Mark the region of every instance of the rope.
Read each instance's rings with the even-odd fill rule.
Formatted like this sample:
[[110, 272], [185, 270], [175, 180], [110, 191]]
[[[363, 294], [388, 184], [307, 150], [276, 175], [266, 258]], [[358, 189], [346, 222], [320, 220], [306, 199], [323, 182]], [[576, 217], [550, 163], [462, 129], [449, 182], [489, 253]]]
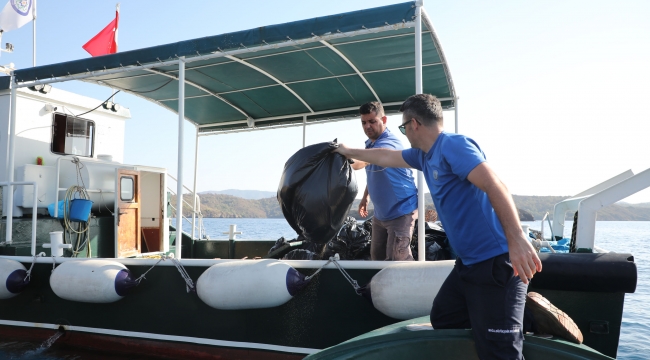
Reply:
[[196, 287], [191, 278], [180, 262], [180, 261], [174, 258], [173, 255], [161, 255], [161, 259], [141, 275], [141, 276], [134, 280], [136, 282], [136, 286], [140, 284], [141, 281], [145, 279], [145, 275], [161, 262], [168, 259], [172, 261], [176, 267], [186, 284], [187, 293], [192, 292], [196, 292]]
[[346, 279], [351, 284], [355, 291], [356, 295], [361, 295], [361, 288], [358, 284], [358, 282], [351, 277], [342, 267], [336, 260], [333, 260], [334, 264], [339, 270]]
[[157, 262], [141, 275], [141, 276], [134, 280], [136, 282], [136, 286], [139, 285], [142, 280], [146, 279], [145, 277], [147, 273], [153, 269], [157, 264], [166, 259], [166, 255], [162, 255], [159, 261]]
[[27, 283], [28, 282], [31, 280], [31, 273], [35, 263], [37, 257], [41, 257], [45, 256], [45, 253], [43, 252], [40, 253], [33, 256], [33, 260], [29, 269], [26, 273], [26, 277], [24, 278], [23, 282]]
[[334, 264], [344, 277], [353, 287], [357, 295], [361, 295], [361, 288], [358, 284], [358, 282], [351, 277], [343, 268], [338, 262], [341, 259], [338, 253], [331, 257], [330, 257], [328, 261], [322, 266], [313, 274], [305, 277], [305, 280], [308, 281], [314, 277], [324, 268], [330, 263], [334, 263]]
[[570, 248], [569, 253], [573, 253], [577, 252], [577, 246], [576, 246], [578, 218], [578, 211], [576, 211], [574, 215], [574, 219], [572, 227], [572, 231], [570, 241]]
[[[80, 223], [75, 228], [69, 217], [69, 205], [73, 199], [84, 199], [89, 200], [90, 198], [86, 190], [81, 170], [85, 167], [78, 157], [73, 157], [72, 163], [75, 164], [77, 185], [69, 187], [64, 199], [64, 222], [66, 230], [65, 235], [67, 243], [67, 239], [69, 233], [72, 237], [73, 233], [77, 234], [76, 246], [73, 250], [72, 257], [77, 257], [85, 246], [87, 257], [91, 257], [91, 250], [89, 242], [89, 232], [90, 222]], [[72, 238], [69, 243], [72, 243]]]

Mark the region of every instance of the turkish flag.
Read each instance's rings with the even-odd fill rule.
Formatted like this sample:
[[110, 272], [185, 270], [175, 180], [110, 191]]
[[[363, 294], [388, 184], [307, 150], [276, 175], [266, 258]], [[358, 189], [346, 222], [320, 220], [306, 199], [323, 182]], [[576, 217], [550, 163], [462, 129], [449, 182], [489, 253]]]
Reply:
[[94, 57], [109, 54], [116, 53], [118, 46], [118, 30], [119, 10], [119, 6], [116, 11], [115, 19], [112, 21], [102, 30], [84, 45], [81, 47]]

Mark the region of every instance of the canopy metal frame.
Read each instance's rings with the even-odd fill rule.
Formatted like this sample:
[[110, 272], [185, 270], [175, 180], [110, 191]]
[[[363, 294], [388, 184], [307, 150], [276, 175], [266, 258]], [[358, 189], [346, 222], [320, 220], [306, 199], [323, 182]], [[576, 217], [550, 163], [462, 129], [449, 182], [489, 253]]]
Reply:
[[[148, 98], [137, 91], [126, 89], [121, 90], [155, 103], [178, 114], [177, 222], [176, 257], [182, 258], [183, 181], [183, 162], [184, 146], [183, 142], [184, 120], [189, 121], [195, 125], [196, 133], [194, 167], [194, 193], [196, 193], [196, 185], [199, 151], [199, 138], [203, 136], [298, 126], [303, 126], [303, 148], [306, 144], [306, 126], [311, 123], [319, 123], [346, 120], [359, 117], [348, 113], [359, 108], [353, 107], [316, 111], [300, 96], [287, 85], [300, 81], [284, 82], [249, 61], [253, 59], [297, 51], [304, 51], [304, 49], [292, 50], [257, 57], [239, 58], [238, 56], [260, 51], [300, 46], [305, 44], [318, 43], [322, 45], [316, 48], [327, 48], [343, 60], [353, 69], [354, 73], [338, 75], [330, 77], [358, 76], [368, 88], [378, 102], [382, 100], [365, 76], [369, 73], [402, 69], [415, 68], [415, 94], [421, 94], [423, 90], [423, 66], [443, 66], [451, 97], [439, 99], [452, 101], [451, 107], [455, 112], [455, 131], [458, 132], [457, 96], [447, 61], [435, 31], [423, 7], [423, 0], [418, 0], [413, 3], [415, 14], [412, 20], [393, 25], [386, 23], [384, 27], [366, 28], [345, 32], [329, 33], [308, 38], [294, 40], [290, 38], [286, 41], [249, 47], [243, 46], [237, 49], [223, 50], [189, 57], [183, 56], [151, 63], [122, 66], [118, 68], [103, 69], [74, 74], [38, 79], [18, 80], [14, 71], [10, 75], [10, 121], [7, 169], [8, 193], [13, 194], [15, 147], [16, 96], [18, 88], [76, 80], [84, 81], [114, 88], [119, 88], [94, 78], [107, 75], [120, 74], [144, 70], [152, 74], [164, 76], [178, 81], [178, 98], [159, 100]], [[273, 80], [276, 84], [267, 86], [281, 86], [295, 96], [305, 107], [308, 111], [280, 116], [274, 116], [256, 119], [244, 110], [223, 97], [227, 92], [220, 93], [212, 91], [197, 83], [187, 80], [185, 75], [187, 64], [217, 58], [225, 58], [251, 68]], [[406, 29], [414, 27], [414, 33], [391, 35], [384, 38], [407, 36], [415, 36], [415, 65], [401, 68], [362, 72], [336, 47], [347, 44], [382, 39], [378, 38], [355, 40], [333, 44], [332, 40], [401, 29]], [[185, 99], [212, 95], [245, 116], [247, 120], [223, 122], [216, 124], [199, 124], [185, 117]], [[441, 63], [422, 65], [422, 34], [430, 34]], [[424, 176], [419, 170], [417, 178], [419, 207], [419, 224], [424, 223]], [[7, 244], [12, 242], [11, 228], [13, 209], [13, 195], [6, 198], [7, 206]], [[207, 93], [192, 97], [185, 97], [185, 84]], [[207, 130], [218, 126], [245, 124], [249, 127], [242, 129], [229, 129]], [[425, 255], [425, 241], [419, 241], [419, 260], [423, 262]], [[255, 125], [285, 118], [287, 123], [276, 123], [260, 127]], [[172, 74], [176, 71], [162, 71], [155, 68], [178, 66], [178, 74]], [[178, 100], [178, 110], [169, 107], [164, 101]], [[308, 120], [310, 115], [330, 115], [326, 119]], [[420, 226], [418, 230], [419, 239], [424, 239], [424, 226]], [[402, 102], [383, 103], [384, 107], [398, 105]], [[208, 64], [204, 67], [222, 65], [230, 62], [223, 62], [216, 64]], [[147, 74], [138, 74], [131, 77], [147, 76]], [[429, 31], [421, 29], [424, 23]]]

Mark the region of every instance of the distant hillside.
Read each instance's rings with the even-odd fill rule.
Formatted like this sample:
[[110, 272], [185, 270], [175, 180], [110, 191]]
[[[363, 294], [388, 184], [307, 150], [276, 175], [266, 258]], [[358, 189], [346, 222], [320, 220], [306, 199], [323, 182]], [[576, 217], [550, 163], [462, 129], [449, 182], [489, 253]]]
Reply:
[[[201, 202], [201, 211], [204, 217], [209, 218], [283, 218], [282, 214], [276, 198], [269, 198], [256, 200], [252, 199], [246, 199], [230, 195], [204, 193], [199, 195]], [[192, 199], [190, 195], [184, 195], [184, 200], [192, 205]], [[185, 204], [184, 208], [184, 212], [191, 212], [191, 206]], [[175, 206], [175, 197], [172, 197], [171, 203]]]
[[210, 191], [200, 192], [199, 195], [206, 194], [221, 194], [230, 195], [238, 197], [245, 199], [257, 200], [276, 196], [276, 192], [267, 191], [251, 190], [246, 190], [229, 189], [225, 190], [215, 191]]
[[[605, 207], [598, 211], [597, 215], [597, 219], [601, 221], [650, 221], [650, 203], [638, 204], [630, 204], [622, 203], [620, 204], [615, 204]], [[555, 204], [569, 197], [567, 196], [526, 196], [512, 195], [516, 205], [520, 209], [528, 211], [534, 216], [535, 220], [541, 220], [547, 211], [551, 219], [553, 218], [553, 210]], [[565, 219], [573, 219], [574, 212], [568, 212]]]
[[626, 207], [635, 207], [646, 208], [650, 208], [650, 202], [633, 204], [622, 202], [621, 202], [617, 204]]
[[[260, 199], [246, 199], [230, 195], [210, 193], [200, 193], [203, 217], [228, 218], [284, 218], [274, 193], [271, 197]], [[566, 198], [561, 196], [524, 196], [512, 195], [522, 220], [529, 218], [527, 212], [536, 220], [541, 220], [545, 212], [549, 211], [551, 218], [554, 204]], [[648, 203], [639, 205], [625, 204], [615, 204], [601, 209], [598, 213], [598, 220], [603, 221], [650, 221], [650, 207]], [[350, 209], [350, 215], [359, 218], [358, 211], [359, 200], [355, 200]], [[425, 195], [425, 209], [434, 209], [429, 193]], [[369, 206], [370, 217], [373, 213], [372, 202]], [[567, 219], [573, 219], [573, 213], [567, 213]], [[190, 195], [185, 195], [186, 201], [191, 203]], [[185, 205], [185, 211], [189, 211], [190, 207]], [[175, 204], [174, 199], [171, 204]]]
[[[517, 203], [516, 204], [518, 208], [519, 216], [521, 221], [530, 221], [534, 219], [534, 215], [525, 209], [521, 209]], [[351, 207], [350, 215], [358, 219], [367, 219], [365, 218], [361, 218], [358, 212], [358, 208], [360, 201], [359, 199], [356, 199]], [[425, 210], [435, 210], [435, 207], [432, 201], [431, 197], [429, 193], [425, 193]], [[368, 218], [374, 216], [374, 207], [371, 200], [368, 207]]]

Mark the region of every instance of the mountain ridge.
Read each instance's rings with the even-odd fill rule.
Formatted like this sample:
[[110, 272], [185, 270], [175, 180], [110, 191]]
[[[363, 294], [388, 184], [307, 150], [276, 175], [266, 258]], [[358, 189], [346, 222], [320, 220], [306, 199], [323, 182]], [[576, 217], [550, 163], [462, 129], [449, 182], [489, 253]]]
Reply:
[[[201, 201], [201, 209], [204, 217], [227, 218], [284, 218], [274, 193], [254, 190], [237, 190], [231, 189], [219, 191], [207, 191], [199, 193]], [[568, 196], [532, 196], [512, 195], [522, 221], [530, 221], [530, 214], [534, 220], [541, 220], [546, 212], [550, 212], [548, 217], [553, 218], [553, 206], [558, 202], [568, 198]], [[623, 203], [618, 203], [602, 208], [598, 213], [598, 221], [650, 221], [650, 203], [635, 204]], [[271, 196], [262, 198], [246, 198], [224, 193], [226, 192], [245, 193], [251, 196], [266, 193], [272, 194]], [[350, 215], [360, 219], [357, 210], [360, 199], [356, 199], [351, 206]], [[434, 209], [430, 194], [426, 193], [425, 198], [425, 209]], [[574, 212], [567, 212], [566, 219], [573, 219]], [[369, 206], [369, 217], [373, 214], [372, 202]], [[191, 195], [184, 195], [190, 204]], [[187, 205], [184, 211], [191, 211]]]

